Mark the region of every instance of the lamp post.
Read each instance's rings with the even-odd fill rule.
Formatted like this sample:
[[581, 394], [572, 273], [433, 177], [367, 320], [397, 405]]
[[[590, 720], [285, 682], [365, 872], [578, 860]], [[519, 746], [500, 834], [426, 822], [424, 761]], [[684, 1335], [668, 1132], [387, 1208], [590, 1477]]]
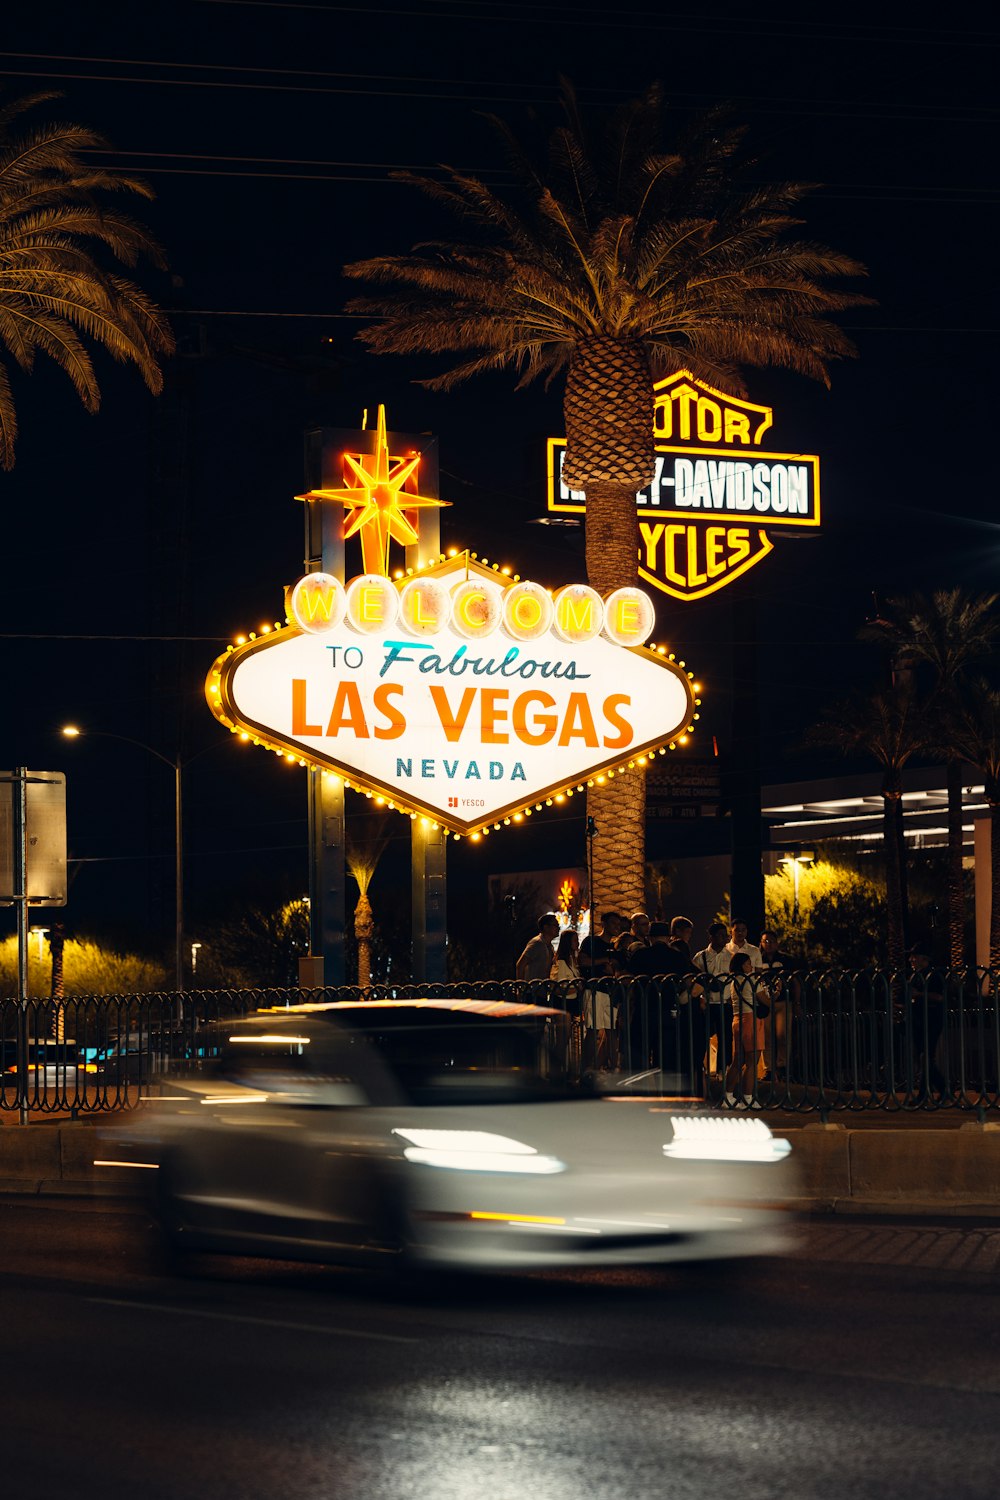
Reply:
[[797, 928], [799, 916], [799, 881], [801, 865], [813, 862], [816, 854], [813, 850], [800, 849], [787, 855], [780, 862], [791, 867], [793, 876], [793, 925]]
[[82, 736], [108, 738], [121, 741], [142, 749], [171, 768], [174, 774], [175, 916], [175, 988], [178, 993], [184, 993], [183, 921], [183, 826], [182, 769], [208, 750], [216, 748], [214, 744], [183, 761], [178, 753], [171, 759], [149, 745], [130, 737], [104, 731], [84, 730], [75, 725], [65, 725], [60, 732], [64, 737], [74, 739]]

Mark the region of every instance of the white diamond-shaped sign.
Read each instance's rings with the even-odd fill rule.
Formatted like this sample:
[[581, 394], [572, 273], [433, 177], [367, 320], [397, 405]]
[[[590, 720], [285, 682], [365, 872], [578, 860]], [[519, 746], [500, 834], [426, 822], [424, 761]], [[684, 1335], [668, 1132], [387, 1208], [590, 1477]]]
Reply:
[[[512, 637], [497, 619], [486, 634], [471, 639], [449, 614], [428, 634], [399, 620], [384, 628], [366, 622], [355, 597], [340, 622], [318, 632], [292, 626], [243, 644], [219, 659], [209, 676], [206, 692], [214, 713], [226, 724], [313, 766], [328, 768], [404, 810], [421, 812], [457, 833], [471, 833], [648, 754], [672, 740], [690, 721], [694, 704], [687, 675], [665, 656], [647, 647], [623, 647], [604, 637], [567, 642], [551, 627], [529, 640]], [[419, 576], [443, 582], [446, 610], [473, 578], [500, 606], [514, 582], [459, 558], [422, 570]], [[522, 609], [522, 619], [534, 620], [533, 606]]]

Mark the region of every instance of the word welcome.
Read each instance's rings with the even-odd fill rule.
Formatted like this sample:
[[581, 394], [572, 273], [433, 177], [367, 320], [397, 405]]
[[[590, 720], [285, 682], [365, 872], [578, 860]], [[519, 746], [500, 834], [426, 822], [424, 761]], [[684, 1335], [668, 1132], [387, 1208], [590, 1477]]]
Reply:
[[523, 580], [503, 588], [473, 576], [453, 582], [431, 576], [413, 578], [398, 587], [382, 575], [365, 574], [344, 585], [332, 574], [314, 573], [301, 577], [288, 594], [289, 615], [302, 630], [315, 635], [335, 630], [344, 622], [359, 635], [381, 634], [397, 625], [412, 638], [432, 637], [449, 630], [466, 640], [479, 640], [501, 631], [517, 642], [534, 642], [551, 633], [566, 643], [581, 644], [602, 637], [617, 645], [636, 647], [646, 642], [655, 625], [655, 611], [647, 593], [631, 585], [612, 591], [605, 599], [586, 584], [570, 584], [552, 594], [541, 585]]

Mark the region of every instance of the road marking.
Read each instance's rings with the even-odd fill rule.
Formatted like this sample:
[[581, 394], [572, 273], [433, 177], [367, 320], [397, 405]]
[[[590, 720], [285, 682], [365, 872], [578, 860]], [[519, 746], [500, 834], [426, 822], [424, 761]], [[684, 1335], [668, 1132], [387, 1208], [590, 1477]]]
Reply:
[[409, 1344], [421, 1342], [418, 1338], [371, 1331], [262, 1318], [233, 1313], [206, 1310], [184, 1306], [167, 1305], [124, 1299], [92, 1297], [85, 1300], [93, 1304], [134, 1309], [243, 1323], [279, 1329], [316, 1333], [394, 1343]]

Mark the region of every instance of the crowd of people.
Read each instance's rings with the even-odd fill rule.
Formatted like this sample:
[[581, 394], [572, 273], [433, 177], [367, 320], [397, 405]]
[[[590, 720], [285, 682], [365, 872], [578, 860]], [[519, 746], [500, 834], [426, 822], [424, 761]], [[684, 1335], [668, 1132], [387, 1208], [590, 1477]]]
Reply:
[[640, 910], [627, 919], [615, 910], [602, 913], [599, 928], [580, 943], [575, 930], [562, 928], [557, 916], [549, 911], [539, 918], [538, 930], [517, 959], [516, 978], [525, 982], [549, 980], [561, 985], [560, 1000], [580, 1018], [597, 1069], [608, 1068], [615, 1053], [637, 1069], [649, 1063], [652, 1052], [683, 1071], [682, 1050], [688, 1052], [692, 1087], [701, 1092], [708, 1074], [724, 1078], [727, 1095], [752, 1099], [755, 1079], [784, 1079], [794, 1007], [784, 992], [781, 971], [792, 967], [774, 932], [762, 932], [759, 945], [749, 942], [746, 922], [710, 923], [705, 945], [693, 952], [694, 922], [678, 915], [669, 922], [654, 920]]

